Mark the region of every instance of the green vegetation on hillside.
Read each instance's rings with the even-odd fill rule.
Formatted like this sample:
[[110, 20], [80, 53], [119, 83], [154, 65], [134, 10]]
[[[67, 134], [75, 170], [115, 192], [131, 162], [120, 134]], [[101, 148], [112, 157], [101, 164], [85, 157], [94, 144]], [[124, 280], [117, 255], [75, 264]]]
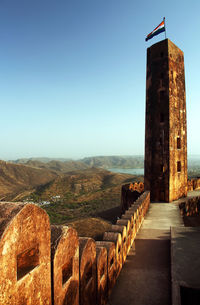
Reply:
[[98, 213], [120, 205], [121, 195], [121, 185], [130, 181], [135, 181], [139, 179], [133, 175], [123, 174], [117, 174], [101, 169], [92, 168], [84, 171], [77, 171], [58, 177], [53, 181], [44, 186], [38, 188], [31, 196], [31, 198], [38, 202], [47, 201], [52, 203], [43, 207], [49, 215], [52, 223], [57, 224], [64, 223], [85, 217], [97, 215]]

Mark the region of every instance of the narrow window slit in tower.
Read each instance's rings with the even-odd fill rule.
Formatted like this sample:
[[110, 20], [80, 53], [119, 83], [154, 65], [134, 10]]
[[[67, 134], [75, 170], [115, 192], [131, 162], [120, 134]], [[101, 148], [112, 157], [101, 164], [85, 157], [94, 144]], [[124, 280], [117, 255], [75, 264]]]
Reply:
[[177, 149], [181, 149], [181, 141], [180, 137], [177, 137]]
[[173, 83], [173, 71], [171, 71], [171, 77]]
[[162, 90], [160, 92], [160, 99], [161, 101], [164, 97], [164, 95], [165, 91], [163, 90]]
[[177, 172], [181, 172], [181, 161], [177, 161]]
[[164, 123], [164, 113], [160, 113], [160, 123]]

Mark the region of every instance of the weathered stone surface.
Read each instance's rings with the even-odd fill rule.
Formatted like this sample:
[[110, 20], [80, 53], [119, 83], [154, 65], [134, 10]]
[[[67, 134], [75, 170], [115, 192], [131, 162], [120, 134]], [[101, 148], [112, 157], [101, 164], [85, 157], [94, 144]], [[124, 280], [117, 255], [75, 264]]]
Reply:
[[122, 219], [124, 219], [130, 217], [134, 220], [131, 221], [133, 222], [134, 234], [134, 239], [139, 229], [139, 209], [138, 211], [137, 207], [135, 207], [131, 210], [127, 210], [123, 216], [122, 214]]
[[120, 225], [112, 225], [110, 229], [110, 232], [119, 232], [121, 234], [122, 240], [122, 264], [124, 264], [126, 260], [127, 252], [127, 235], [126, 226]]
[[140, 215], [139, 210], [137, 206], [133, 207], [130, 209], [126, 211], [125, 215], [132, 215], [134, 220], [134, 228], [135, 230], [134, 235], [136, 236], [137, 233], [139, 229], [141, 224], [140, 221]]
[[196, 178], [198, 179], [192, 179], [193, 185], [193, 190], [200, 189], [200, 178]]
[[9, 305], [13, 304], [18, 305], [36, 305], [51, 304], [51, 280], [50, 273], [51, 269], [50, 262], [50, 227], [49, 218], [45, 211], [34, 205], [30, 204], [25, 205], [10, 203], [1, 203], [0, 206], [0, 267], [0, 304], [5, 305]]
[[136, 235], [137, 229], [136, 219], [134, 219], [134, 214], [132, 213], [126, 213], [122, 215], [121, 218], [123, 220], [129, 220], [130, 222], [131, 238], [130, 240], [131, 246], [133, 242]]
[[124, 226], [126, 227], [127, 237], [126, 246], [127, 244], [127, 253], [128, 255], [131, 246], [131, 242], [134, 237], [133, 235], [134, 235], [133, 225], [131, 228], [130, 220], [128, 219], [118, 219], [116, 223], [117, 225]]
[[51, 226], [51, 246], [52, 274], [53, 279], [52, 284], [53, 284], [52, 291], [52, 296], [54, 300], [54, 305], [79, 305], [79, 241], [77, 233], [74, 229], [70, 227], [60, 226]]
[[191, 191], [193, 191], [193, 181], [192, 180], [188, 180], [187, 185], [188, 192]]
[[151, 190], [151, 201], [165, 201], [170, 202], [179, 198], [187, 195], [187, 137], [185, 89], [184, 62], [183, 52], [169, 40], [165, 39], [147, 49], [147, 68], [146, 91], [146, 121], [145, 144], [145, 190]]
[[115, 269], [116, 263], [116, 249], [115, 244], [114, 242], [104, 241], [96, 241], [97, 248], [98, 247], [103, 247], [107, 249], [107, 282], [108, 288], [107, 286], [108, 292], [108, 296], [109, 296], [115, 284], [116, 280], [116, 267]]
[[123, 214], [136, 200], [139, 196], [140, 196], [141, 192], [140, 188], [137, 183], [133, 184], [127, 184], [122, 186], [121, 193], [121, 214]]
[[138, 185], [138, 187], [141, 193], [142, 192], [144, 191], [144, 183], [143, 182], [139, 182]]
[[200, 196], [195, 197], [189, 198], [188, 198], [184, 200], [184, 201], [179, 204], [180, 211], [182, 216], [196, 216], [200, 215]]
[[97, 304], [100, 305], [105, 305], [107, 304], [108, 290], [108, 280], [107, 272], [108, 274], [107, 265], [107, 249], [97, 244], [96, 245], [97, 265]]
[[80, 283], [79, 298], [79, 304], [82, 305], [91, 305], [96, 304], [96, 279], [97, 275], [96, 270], [96, 246], [95, 242], [92, 238], [88, 238], [80, 237], [79, 240], [79, 265], [80, 270], [79, 275], [80, 275], [79, 279]]
[[191, 191], [200, 189], [200, 178], [194, 178], [192, 179], [187, 181], [188, 191]]
[[122, 245], [122, 238], [120, 233], [110, 232], [105, 232], [103, 238], [104, 241], [111, 241], [115, 243], [116, 262], [115, 267], [116, 278], [118, 277], [122, 268], [122, 250], [123, 252]]

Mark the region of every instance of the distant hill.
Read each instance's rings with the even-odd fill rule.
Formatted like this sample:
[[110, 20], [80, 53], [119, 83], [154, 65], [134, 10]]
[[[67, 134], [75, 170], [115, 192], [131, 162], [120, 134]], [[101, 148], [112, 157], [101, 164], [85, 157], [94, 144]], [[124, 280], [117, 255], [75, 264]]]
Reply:
[[19, 164], [25, 164], [31, 166], [42, 168], [46, 168], [64, 172], [75, 170], [84, 169], [91, 167], [99, 167], [107, 169], [110, 168], [144, 168], [144, 156], [98, 156], [96, 157], [89, 157], [78, 160], [64, 159], [60, 159], [40, 158], [20, 159], [12, 161], [11, 162]]
[[82, 170], [87, 169], [89, 166], [79, 161], [67, 161], [63, 162], [55, 160], [45, 163], [38, 161], [28, 160], [30, 161], [27, 161], [26, 165], [33, 167], [44, 168], [46, 169], [64, 173], [71, 172], [69, 171]]
[[144, 166], [144, 157], [142, 156], [100, 156], [96, 157], [90, 157], [82, 159], [81, 161], [90, 166], [106, 168], [143, 168]]
[[[39, 158], [21, 159], [16, 160], [11, 162], [14, 163], [28, 165], [28, 166], [40, 168], [47, 169], [62, 173], [66, 173], [70, 171], [88, 169], [86, 168], [94, 167], [108, 169], [116, 168], [123, 169], [129, 169], [144, 168], [144, 156], [97, 156], [95, 157], [89, 157], [78, 160], [62, 159]], [[189, 178], [197, 176], [200, 176], [200, 155], [188, 155], [188, 174]]]
[[57, 177], [56, 173], [45, 169], [33, 168], [28, 166], [10, 163], [4, 161], [0, 161], [0, 200], [10, 200], [14, 198], [18, 194], [31, 191], [32, 192], [37, 186], [45, 184], [53, 180]]
[[19, 159], [11, 162], [18, 164], [22, 164], [34, 167], [52, 170], [59, 172], [66, 173], [70, 171], [78, 170], [82, 170], [93, 167], [100, 168], [108, 169], [113, 168], [122, 168], [126, 169], [133, 168], [144, 168], [144, 156], [100, 156], [98, 157], [91, 157], [85, 158], [78, 160], [52, 159], [48, 158], [41, 158]]
[[73, 159], [67, 158], [55, 158], [41, 157], [34, 158], [34, 157], [32, 158], [22, 158], [15, 160], [9, 160], [8, 162], [19, 164], [25, 164], [29, 161], [36, 161], [44, 163], [47, 163], [54, 160], [62, 162], [69, 161]]
[[90, 167], [86, 164], [80, 161], [72, 161], [74, 160], [67, 161], [51, 160], [47, 162], [46, 163], [47, 160], [44, 161], [46, 162], [43, 162], [38, 159], [39, 160], [33, 158], [29, 159], [20, 159], [12, 162], [17, 164], [21, 164], [32, 167], [44, 169], [59, 172], [64, 173], [76, 170], [83, 170], [88, 168]]

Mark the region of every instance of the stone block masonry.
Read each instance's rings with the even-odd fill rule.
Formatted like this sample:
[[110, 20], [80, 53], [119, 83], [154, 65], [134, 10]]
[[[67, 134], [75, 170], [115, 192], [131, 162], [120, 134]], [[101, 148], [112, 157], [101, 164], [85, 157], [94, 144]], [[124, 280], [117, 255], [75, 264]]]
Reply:
[[129, 241], [132, 245], [149, 206], [150, 200], [150, 192], [144, 192], [122, 217], [117, 224], [112, 227], [113, 232], [105, 232], [103, 241], [96, 242], [90, 238], [78, 238], [77, 232], [73, 229], [69, 227], [59, 226], [50, 226], [49, 218], [45, 211], [38, 207], [32, 204], [12, 203], [0, 203], [0, 272], [1, 276], [0, 281], [0, 305], [76, 305], [80, 304], [88, 305], [93, 304], [105, 305], [110, 295], [122, 268], [122, 257], [125, 260], [127, 254], [130, 249]]

